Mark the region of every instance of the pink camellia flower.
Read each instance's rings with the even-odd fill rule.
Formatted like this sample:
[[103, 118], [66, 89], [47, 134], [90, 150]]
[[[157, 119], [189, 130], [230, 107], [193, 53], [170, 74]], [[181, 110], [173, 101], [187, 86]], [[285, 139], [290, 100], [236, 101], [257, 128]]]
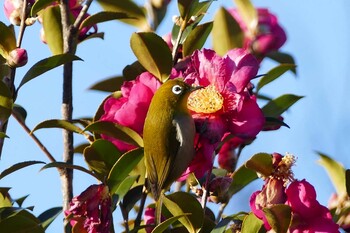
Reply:
[[91, 185], [83, 192], [78, 196], [74, 197], [71, 202], [69, 210], [65, 211], [66, 218], [70, 220], [71, 225], [74, 226], [77, 224], [82, 228], [88, 233], [109, 233], [111, 228], [112, 218], [111, 205], [112, 203], [108, 188], [107, 186], [100, 184], [102, 185]]
[[261, 131], [265, 121], [263, 114], [256, 101], [256, 97], [251, 95], [246, 88], [247, 84], [256, 76], [258, 69], [258, 62], [253, 56], [242, 49], [237, 49], [229, 51], [227, 55], [222, 58], [212, 50], [204, 49], [201, 51], [196, 51], [192, 56], [188, 69], [184, 72], [185, 82], [193, 84], [205, 87], [190, 94], [188, 102], [188, 107], [191, 111], [196, 123], [197, 131], [201, 133], [201, 137], [209, 138], [211, 145], [221, 141], [225, 133], [231, 133], [242, 138], [253, 138]]
[[316, 199], [316, 193], [314, 188], [311, 184], [304, 180], [299, 181], [295, 181], [290, 184], [286, 191], [287, 199], [286, 203], [291, 207], [293, 216], [292, 223], [289, 230], [290, 233], [299, 233], [320, 232], [335, 233], [339, 232], [339, 226], [333, 222], [330, 212], [326, 207], [321, 205]]
[[270, 52], [278, 50], [286, 41], [286, 35], [284, 31], [280, 25], [279, 25], [277, 17], [269, 12], [269, 10], [265, 8], [257, 8], [258, 18], [258, 22], [257, 29], [253, 36], [243, 21], [241, 16], [236, 9], [232, 9], [228, 10], [236, 20], [240, 26], [245, 35], [244, 44], [244, 48], [252, 50], [253, 53], [260, 56], [263, 56]]
[[21, 67], [28, 63], [28, 59], [27, 52], [25, 49], [21, 48], [16, 48], [10, 52], [8, 57], [7, 58], [7, 64], [11, 67]]
[[[144, 124], [146, 116], [151, 100], [155, 92], [161, 85], [160, 81], [151, 74], [147, 72], [144, 72], [133, 81], [125, 82], [121, 89], [122, 97], [118, 98], [111, 97], [105, 101], [104, 106], [104, 113], [100, 119], [102, 121], [107, 121], [117, 123], [121, 125], [126, 126], [132, 129], [138, 133], [142, 135], [143, 129]], [[109, 140], [115, 144], [119, 150], [123, 151], [127, 151], [136, 147], [126, 143], [117, 139], [104, 135], [102, 135], [103, 138]]]
[[[234, 137], [230, 139], [229, 139], [223, 144], [219, 151], [218, 156], [218, 163], [221, 168], [225, 169], [229, 172], [233, 172], [236, 166], [237, 160], [237, 155], [235, 150], [241, 145], [245, 143], [245, 140], [242, 139], [238, 137]], [[227, 140], [225, 138], [224, 137], [223, 141]]]
[[[5, 0], [4, 3], [4, 8], [5, 16], [9, 19], [12, 24], [19, 26], [21, 22], [22, 11], [23, 7], [23, 0]], [[26, 2], [30, 5], [34, 4], [35, 0], [29, 0]]]

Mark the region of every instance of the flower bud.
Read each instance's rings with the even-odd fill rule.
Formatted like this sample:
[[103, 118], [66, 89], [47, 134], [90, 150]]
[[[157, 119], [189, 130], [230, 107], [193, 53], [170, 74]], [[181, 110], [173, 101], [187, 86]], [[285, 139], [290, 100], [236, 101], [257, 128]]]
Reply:
[[25, 65], [27, 63], [28, 59], [27, 53], [25, 49], [19, 48], [17, 48], [13, 50], [9, 53], [9, 55], [7, 59], [7, 64], [11, 67], [15, 68], [16, 67], [21, 67]]
[[[23, 7], [23, 0], [5, 0], [4, 5], [4, 11], [6, 16], [10, 21], [13, 24], [19, 26], [21, 22], [22, 11]], [[35, 1], [33, 0], [29, 0], [28, 3], [30, 5], [34, 4]]]
[[229, 199], [228, 190], [232, 182], [232, 178], [228, 177], [216, 177], [211, 181], [209, 185], [210, 199], [212, 201], [215, 203], [227, 203]]

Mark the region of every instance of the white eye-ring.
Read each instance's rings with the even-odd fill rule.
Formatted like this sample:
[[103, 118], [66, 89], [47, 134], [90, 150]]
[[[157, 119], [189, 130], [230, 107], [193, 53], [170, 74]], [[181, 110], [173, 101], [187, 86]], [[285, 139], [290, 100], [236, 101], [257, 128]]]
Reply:
[[172, 92], [177, 95], [181, 93], [182, 91], [182, 87], [179, 85], [174, 85], [172, 88]]

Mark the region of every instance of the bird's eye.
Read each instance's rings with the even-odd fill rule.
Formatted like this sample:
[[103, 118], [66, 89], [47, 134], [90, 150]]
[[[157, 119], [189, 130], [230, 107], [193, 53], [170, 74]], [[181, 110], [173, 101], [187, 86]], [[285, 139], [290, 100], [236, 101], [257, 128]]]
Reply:
[[172, 92], [177, 95], [181, 93], [182, 91], [182, 87], [179, 85], [174, 85], [172, 88]]

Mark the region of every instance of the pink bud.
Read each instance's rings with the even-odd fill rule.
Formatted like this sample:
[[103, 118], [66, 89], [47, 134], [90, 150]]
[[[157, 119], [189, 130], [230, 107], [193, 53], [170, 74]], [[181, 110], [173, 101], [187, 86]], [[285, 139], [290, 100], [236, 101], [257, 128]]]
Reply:
[[9, 53], [9, 55], [7, 59], [7, 64], [11, 67], [21, 67], [25, 65], [27, 63], [28, 59], [27, 52], [25, 49], [21, 48], [17, 48], [13, 50]]
[[215, 203], [227, 203], [229, 200], [228, 190], [232, 182], [232, 178], [230, 177], [216, 177], [211, 181], [209, 185], [210, 199], [212, 201]]

